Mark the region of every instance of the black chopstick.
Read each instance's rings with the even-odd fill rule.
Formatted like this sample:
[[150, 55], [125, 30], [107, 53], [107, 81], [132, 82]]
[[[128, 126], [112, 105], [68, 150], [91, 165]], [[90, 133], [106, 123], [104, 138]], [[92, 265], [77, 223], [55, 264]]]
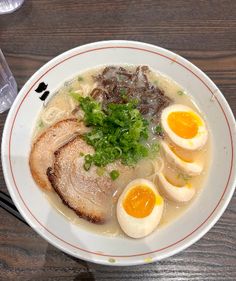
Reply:
[[21, 215], [18, 211], [13, 202], [10, 196], [7, 194], [1, 191], [0, 192], [0, 207], [1, 207], [9, 213], [24, 223], [27, 224]]

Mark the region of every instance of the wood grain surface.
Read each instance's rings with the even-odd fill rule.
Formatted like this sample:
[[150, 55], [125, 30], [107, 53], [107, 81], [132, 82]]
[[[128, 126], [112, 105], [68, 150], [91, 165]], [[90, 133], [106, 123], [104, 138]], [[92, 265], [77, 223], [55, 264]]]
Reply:
[[[236, 114], [236, 1], [211, 0], [207, 1], [191, 0], [187, 1], [179, 0], [160, 1], [152, 0], [140, 1], [128, 0], [99, 1], [71, 0], [64, 1], [54, 0], [26, 0], [23, 6], [13, 14], [5, 15], [0, 15], [0, 46], [6, 56], [7, 60], [20, 88], [37, 69], [50, 59], [64, 51], [79, 45], [94, 41], [112, 39], [125, 39], [142, 41], [158, 45], [176, 52], [188, 59], [204, 71], [219, 87], [232, 108], [234, 114]], [[157, 263], [130, 267], [108, 267], [85, 262], [71, 257], [59, 251], [45, 241], [29, 227], [0, 208], [0, 280], [38, 280], [42, 281], [55, 280], [134, 280], [195, 281], [203, 280], [222, 281], [236, 281], [236, 196], [234, 196], [224, 214], [214, 227], [200, 240], [186, 250], [174, 256]], [[0, 190], [7, 192], [2, 172], [0, 170]], [[2, 132], [7, 113], [0, 115], [0, 132]]]

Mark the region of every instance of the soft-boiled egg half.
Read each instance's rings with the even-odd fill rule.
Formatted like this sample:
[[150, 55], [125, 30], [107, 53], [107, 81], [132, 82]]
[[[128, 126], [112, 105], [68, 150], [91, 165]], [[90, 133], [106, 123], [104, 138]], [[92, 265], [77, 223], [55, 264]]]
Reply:
[[140, 238], [145, 236], [149, 234], [156, 228], [160, 221], [162, 216], [164, 205], [164, 200], [159, 194], [157, 190], [155, 185], [150, 181], [145, 179], [136, 179], [128, 184], [119, 198], [117, 205], [117, 215], [118, 221], [123, 231], [129, 236], [133, 238]]
[[207, 140], [208, 132], [205, 123], [201, 117], [194, 111], [189, 107], [184, 105], [176, 104], [167, 107], [162, 111], [161, 118], [161, 123], [163, 128], [165, 132], [173, 143], [182, 148], [189, 150], [195, 150], [200, 148], [204, 146]]
[[158, 180], [160, 187], [161, 193], [167, 198], [172, 201], [177, 202], [187, 202], [191, 200], [195, 194], [195, 190], [192, 186], [191, 183], [187, 183], [184, 185], [183, 186], [179, 186], [175, 185], [169, 181], [163, 173], [159, 173], [158, 176]]
[[161, 141], [161, 147], [164, 153], [165, 157], [168, 162], [172, 164], [177, 168], [187, 174], [191, 176], [195, 176], [200, 175], [203, 169], [203, 167], [202, 163], [192, 162], [194, 161], [191, 162], [181, 158], [180, 156], [176, 154], [175, 150], [167, 143], [165, 141]]

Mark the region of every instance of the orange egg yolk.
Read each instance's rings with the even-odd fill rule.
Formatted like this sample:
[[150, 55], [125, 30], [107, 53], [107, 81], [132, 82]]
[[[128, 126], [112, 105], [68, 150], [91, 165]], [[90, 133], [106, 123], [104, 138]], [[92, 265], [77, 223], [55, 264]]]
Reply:
[[125, 198], [123, 202], [123, 206], [126, 212], [131, 216], [138, 218], [143, 218], [149, 215], [152, 211], [156, 203], [157, 204], [161, 202], [157, 202], [157, 197], [153, 191], [148, 187], [146, 186], [140, 185], [132, 188], [128, 193]]
[[187, 139], [191, 139], [197, 135], [199, 126], [203, 123], [202, 122], [198, 115], [193, 112], [171, 112], [168, 116], [168, 124], [171, 129], [174, 133], [180, 137]]

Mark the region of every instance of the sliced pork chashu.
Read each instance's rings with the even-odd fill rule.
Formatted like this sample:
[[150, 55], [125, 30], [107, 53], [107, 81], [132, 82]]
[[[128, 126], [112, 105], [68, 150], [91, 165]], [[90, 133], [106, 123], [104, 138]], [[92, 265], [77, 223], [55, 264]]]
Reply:
[[60, 148], [55, 153], [55, 160], [53, 168], [48, 168], [48, 177], [53, 187], [61, 198], [63, 202], [76, 212], [81, 217], [95, 223], [102, 223], [110, 216], [110, 208], [112, 201], [112, 196], [114, 192], [114, 183], [108, 175], [98, 176], [96, 172], [96, 167], [92, 166], [88, 172], [83, 169], [84, 159], [83, 154], [88, 154], [94, 152], [93, 148], [86, 143], [79, 135], [72, 140]]
[[76, 118], [69, 118], [71, 119], [66, 119], [58, 122], [48, 128], [37, 138], [33, 144], [30, 155], [29, 160], [30, 169], [33, 177], [36, 183], [42, 188], [49, 190], [51, 189], [51, 185], [48, 179], [46, 172], [47, 172], [47, 168], [52, 166], [54, 161], [54, 153], [57, 149], [63, 145], [78, 134], [78, 133], [82, 133], [86, 130], [84, 126], [79, 123]]

